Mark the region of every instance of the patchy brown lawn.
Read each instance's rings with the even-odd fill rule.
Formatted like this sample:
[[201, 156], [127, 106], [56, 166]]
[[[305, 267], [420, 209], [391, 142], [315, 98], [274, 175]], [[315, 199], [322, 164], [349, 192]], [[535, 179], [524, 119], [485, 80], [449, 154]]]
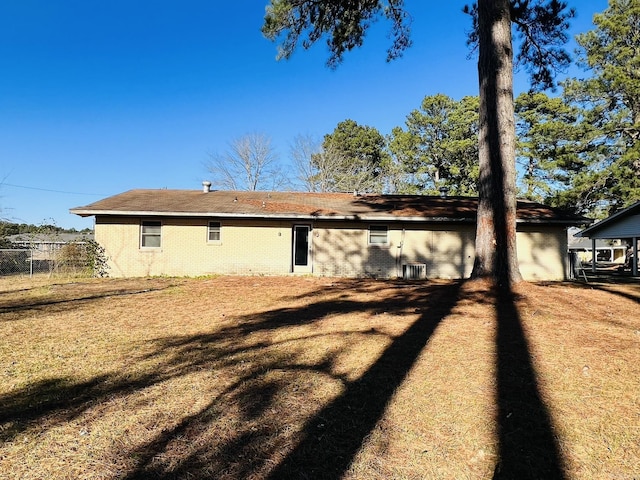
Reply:
[[640, 285], [521, 284], [514, 292], [494, 292], [484, 282], [406, 282], [296, 277], [223, 277], [207, 279], [155, 279], [61, 281], [0, 279], [0, 479], [135, 479], [144, 478], [289, 479], [474, 479], [499, 478], [640, 479]]

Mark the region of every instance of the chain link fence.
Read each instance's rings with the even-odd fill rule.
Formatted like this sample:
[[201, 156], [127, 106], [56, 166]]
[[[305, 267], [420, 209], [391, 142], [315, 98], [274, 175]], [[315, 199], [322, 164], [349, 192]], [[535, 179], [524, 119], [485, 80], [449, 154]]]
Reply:
[[37, 249], [0, 249], [0, 277], [15, 275], [30, 276], [36, 274], [83, 276], [104, 276], [99, 270], [100, 265], [96, 264], [95, 252], [91, 248], [96, 244], [76, 243], [69, 243], [56, 250], [44, 252]]
[[0, 276], [19, 275], [33, 275], [34, 272], [33, 253], [30, 249], [0, 249]]

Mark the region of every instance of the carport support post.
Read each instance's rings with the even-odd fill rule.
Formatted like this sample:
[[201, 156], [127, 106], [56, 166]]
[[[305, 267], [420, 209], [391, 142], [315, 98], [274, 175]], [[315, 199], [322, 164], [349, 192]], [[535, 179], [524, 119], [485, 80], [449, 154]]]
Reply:
[[633, 277], [638, 276], [638, 237], [633, 237], [633, 256], [632, 269], [632, 273]]
[[596, 273], [596, 239], [594, 238], [592, 238], [592, 272], [595, 273]]

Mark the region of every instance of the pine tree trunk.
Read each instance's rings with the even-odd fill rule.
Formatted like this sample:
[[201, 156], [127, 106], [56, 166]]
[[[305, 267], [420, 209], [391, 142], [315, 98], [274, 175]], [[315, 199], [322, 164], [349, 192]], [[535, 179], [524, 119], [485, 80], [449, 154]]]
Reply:
[[513, 57], [509, 0], [478, 0], [479, 39], [480, 128], [479, 139], [479, 163], [480, 171], [476, 237], [476, 255], [472, 278], [487, 277], [494, 279], [499, 285], [508, 285], [522, 280], [518, 265], [516, 243], [516, 195], [514, 106], [513, 93]]

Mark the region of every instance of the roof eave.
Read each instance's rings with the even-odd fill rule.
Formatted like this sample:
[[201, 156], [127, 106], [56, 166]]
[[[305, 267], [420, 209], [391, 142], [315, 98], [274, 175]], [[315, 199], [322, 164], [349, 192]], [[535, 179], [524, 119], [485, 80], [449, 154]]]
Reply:
[[582, 219], [528, 219], [517, 219], [517, 224], [551, 224], [571, 226], [577, 226], [584, 225], [586, 222]]
[[607, 218], [602, 220], [587, 228], [574, 235], [577, 237], [590, 237], [590, 235], [604, 228], [609, 224], [616, 221], [621, 217], [631, 214], [636, 210], [640, 210], [640, 201], [614, 214]]
[[474, 222], [475, 218], [436, 217], [420, 216], [378, 215], [360, 215], [356, 214], [348, 215], [323, 215], [284, 213], [279, 214], [237, 213], [205, 212], [188, 212], [134, 211], [95, 210], [83, 209], [71, 209], [70, 213], [85, 217], [88, 216], [108, 216], [169, 217], [231, 218], [252, 219], [281, 219], [304, 220], [337, 220], [382, 221], [401, 221], [422, 222], [426, 221], [439, 222]]
[[[392, 222], [404, 221], [409, 222], [456, 223], [475, 223], [475, 217], [419, 216], [384, 215], [327, 215], [299, 214], [241, 213], [201, 212], [149, 211], [125, 211], [78, 209], [71, 209], [70, 213], [85, 217], [90, 216], [124, 216], [155, 217], [159, 216], [168, 217], [232, 218], [247, 219], [269, 219], [314, 221], [321, 220], [329, 221], [334, 220], [366, 221], [377, 222], [385, 221]], [[571, 226], [585, 224], [583, 219], [572, 220], [568, 219], [517, 219], [517, 224], [553, 224]]]

